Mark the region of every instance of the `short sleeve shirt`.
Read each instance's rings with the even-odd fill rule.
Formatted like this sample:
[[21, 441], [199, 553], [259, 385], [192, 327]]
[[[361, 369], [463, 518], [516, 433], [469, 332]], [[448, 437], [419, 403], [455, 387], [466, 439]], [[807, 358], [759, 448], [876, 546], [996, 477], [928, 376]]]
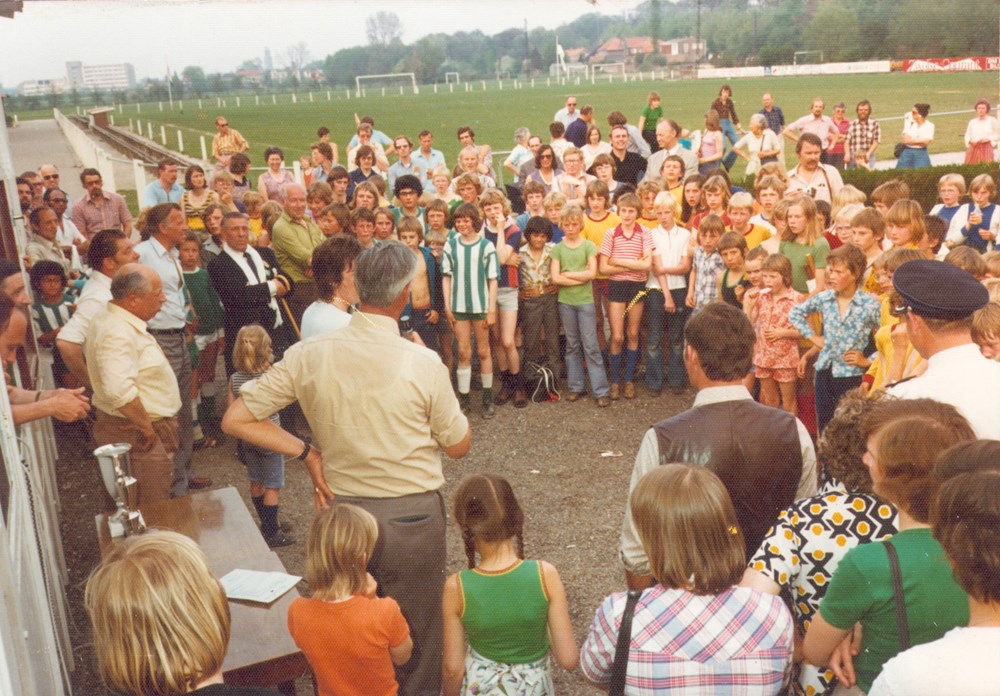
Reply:
[[[597, 255], [597, 249], [593, 242], [587, 239], [582, 239], [580, 244], [572, 249], [566, 245], [565, 240], [554, 246], [550, 253], [552, 259], [560, 262], [560, 271], [581, 271], [585, 270], [590, 259]], [[581, 285], [573, 286], [560, 286], [558, 294], [558, 302], [564, 304], [575, 306], [593, 304], [594, 300], [591, 281]]]
[[[611, 258], [618, 258], [626, 260], [639, 260], [653, 252], [654, 246], [652, 236], [649, 230], [638, 225], [634, 227], [631, 234], [627, 235], [620, 224], [614, 228], [606, 232], [599, 250], [599, 254]], [[611, 280], [643, 282], [647, 281], [647, 271], [628, 270], [611, 276]]]
[[452, 277], [451, 292], [451, 312], [472, 314], [483, 314], [489, 312], [488, 299], [488, 281], [498, 278], [498, 260], [494, 245], [481, 237], [471, 244], [465, 244], [457, 233], [446, 242], [442, 255], [442, 275]]

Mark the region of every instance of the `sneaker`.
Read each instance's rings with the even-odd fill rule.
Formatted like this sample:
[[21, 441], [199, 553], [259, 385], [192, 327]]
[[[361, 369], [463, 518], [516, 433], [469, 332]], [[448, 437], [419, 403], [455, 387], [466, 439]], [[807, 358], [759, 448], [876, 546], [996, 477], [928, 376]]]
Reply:
[[610, 390], [609, 397], [612, 401], [620, 399], [621, 394], [621, 388], [618, 383], [614, 383], [610, 385]]
[[565, 400], [569, 402], [575, 402], [580, 399], [584, 396], [580, 393], [571, 391], [566, 394]]
[[496, 409], [492, 401], [487, 401], [483, 403], [482, 412], [482, 417], [485, 419], [489, 419], [493, 418], [496, 414]]
[[277, 548], [291, 545], [297, 542], [294, 537], [287, 535], [281, 531], [277, 531], [272, 537], [265, 539], [270, 548]]
[[636, 393], [634, 383], [630, 382], [625, 382], [624, 387], [623, 394], [626, 399], [635, 399]]
[[599, 408], [605, 408], [611, 406], [611, 399], [607, 396], [597, 397], [596, 403]]

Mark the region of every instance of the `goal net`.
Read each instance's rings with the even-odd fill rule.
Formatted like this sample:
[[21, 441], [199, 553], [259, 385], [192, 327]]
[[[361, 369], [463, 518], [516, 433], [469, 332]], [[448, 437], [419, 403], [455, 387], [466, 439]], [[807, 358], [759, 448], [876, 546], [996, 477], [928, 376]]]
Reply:
[[356, 96], [360, 97], [380, 93], [384, 95], [402, 94], [409, 89], [414, 94], [419, 94], [419, 89], [416, 82], [415, 73], [397, 73], [370, 75], [356, 75]]
[[460, 73], [456, 71], [450, 71], [445, 73], [445, 84], [454, 83], [460, 83]]

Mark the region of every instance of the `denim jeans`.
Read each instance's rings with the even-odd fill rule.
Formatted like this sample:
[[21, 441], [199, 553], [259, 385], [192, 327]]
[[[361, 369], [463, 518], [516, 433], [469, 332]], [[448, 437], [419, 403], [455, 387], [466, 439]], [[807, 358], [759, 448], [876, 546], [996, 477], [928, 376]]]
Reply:
[[671, 388], [683, 387], [686, 383], [686, 372], [683, 361], [684, 327], [689, 316], [689, 310], [685, 304], [687, 288], [670, 290], [676, 309], [674, 313], [668, 314], [663, 307], [664, 299], [661, 290], [652, 290], [646, 295], [644, 313], [648, 322], [647, 353], [645, 380], [648, 388], [654, 391], [661, 391], [663, 384], [662, 342], [665, 322], [667, 329], [668, 352], [667, 365], [667, 383]]
[[608, 378], [597, 340], [594, 304], [574, 305], [559, 303], [558, 308], [566, 340], [566, 357], [568, 389], [573, 392], [585, 393], [585, 385], [583, 361], [585, 355], [593, 396], [598, 397], [608, 396], [609, 392]]
[[897, 162], [896, 168], [918, 168], [931, 166], [927, 148], [919, 148], [905, 147]]
[[[730, 119], [725, 118], [720, 120], [720, 124], [723, 132], [723, 145], [725, 145], [725, 140], [728, 139], [730, 144], [730, 149], [740, 138]], [[723, 158], [722, 163], [727, 170], [731, 169], [737, 158], [737, 154], [731, 149]]]

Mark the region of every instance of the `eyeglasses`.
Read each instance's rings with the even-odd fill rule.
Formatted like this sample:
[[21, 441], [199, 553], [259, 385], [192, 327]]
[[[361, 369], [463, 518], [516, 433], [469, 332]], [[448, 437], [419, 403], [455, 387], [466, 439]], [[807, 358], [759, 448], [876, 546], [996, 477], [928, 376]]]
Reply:
[[46, 180], [59, 179], [60, 175], [58, 174], [52, 174], [48, 175], [43, 175], [43, 177], [42, 178]]
[[226, 127], [229, 125], [227, 121], [226, 123], [220, 123], [216, 124], [218, 128], [219, 127]]
[[50, 203], [68, 203], [68, 199], [66, 198], [61, 198], [51, 197], [48, 199]]

